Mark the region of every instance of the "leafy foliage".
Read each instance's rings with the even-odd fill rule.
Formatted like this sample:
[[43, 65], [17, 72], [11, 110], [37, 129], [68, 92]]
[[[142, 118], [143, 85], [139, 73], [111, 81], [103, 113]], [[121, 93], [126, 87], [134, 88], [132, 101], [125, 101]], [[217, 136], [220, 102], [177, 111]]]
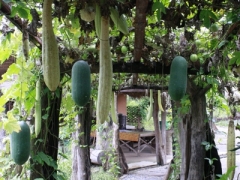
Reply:
[[[187, 1], [153, 0], [146, 12], [147, 23], [145, 30], [145, 43], [142, 52], [142, 57], [141, 62], [147, 67], [153, 67], [158, 68], [155, 65], [160, 62], [168, 67], [175, 55], [182, 55], [188, 60], [190, 69], [195, 69], [197, 73], [189, 76], [195, 79], [196, 84], [204, 88], [210, 84], [213, 86], [214, 93], [214, 105], [230, 112], [227, 102], [217, 96], [218, 92], [218, 87], [237, 83], [237, 74], [233, 74], [232, 69], [240, 64], [239, 60], [240, 56], [238, 44], [239, 38], [237, 34], [239, 28], [238, 24], [239, 18], [239, 5], [230, 0], [227, 4], [223, 1], [216, 5], [215, 2], [205, 1]], [[2, 23], [0, 37], [0, 62], [3, 63], [11, 56], [15, 58], [15, 63], [11, 64], [7, 71], [2, 77], [0, 81], [1, 84], [9, 81], [13, 82], [10, 86], [2, 90], [2, 94], [0, 97], [0, 112], [4, 112], [6, 102], [13, 99], [15, 102], [13, 110], [6, 115], [1, 114], [0, 128], [5, 129], [9, 133], [20, 130], [16, 122], [22, 118], [28, 119], [31, 115], [33, 107], [34, 109], [35, 95], [34, 86], [37, 79], [41, 78], [42, 72], [41, 67], [41, 46], [39, 38], [41, 35], [41, 15], [42, 1], [38, 0], [31, 1], [15, 0], [5, 0], [3, 2], [12, 4], [11, 12], [6, 17], [12, 21], [17, 20], [26, 21], [28, 24], [30, 39], [34, 43], [30, 43], [30, 59], [26, 61], [23, 54], [22, 47], [22, 33], [16, 28], [22, 28], [14, 24], [2, 17], [1, 18]], [[61, 125], [60, 134], [60, 139], [69, 139], [71, 134], [75, 129], [73, 119], [78, 112], [75, 107], [71, 98], [69, 85], [70, 81], [69, 70], [73, 62], [79, 59], [87, 60], [90, 64], [98, 63], [99, 53], [99, 40], [96, 35], [93, 21], [88, 23], [81, 20], [78, 13], [86, 5], [92, 5], [94, 1], [89, 1], [85, 0], [79, 1], [68, 1], [54, 1], [54, 5], [53, 22], [59, 45], [63, 79], [62, 80], [63, 92], [60, 121]], [[125, 14], [127, 17], [127, 22], [130, 32], [127, 36], [121, 34], [112, 23], [110, 30], [112, 61], [123, 63], [124, 70], [124, 63], [134, 61], [134, 49], [135, 35], [134, 31], [136, 19], [136, 6], [131, 1], [125, 0], [117, 0], [115, 1], [106, 1], [110, 3], [102, 5], [102, 13], [107, 14], [109, 6], [114, 7], [118, 7], [120, 14]], [[153, 73], [153, 75], [139, 74], [137, 85], [160, 85], [167, 86], [169, 77], [162, 74]], [[133, 86], [132, 73], [133, 72], [114, 74], [113, 81], [114, 82], [113, 89], [118, 90], [125, 86]], [[146, 115], [148, 104], [147, 99], [136, 102], [130, 100], [129, 107], [138, 106], [139, 110], [138, 114], [144, 119]], [[40, 162], [56, 168], [56, 162], [52, 162], [51, 158], [40, 152], [35, 159]], [[92, 73], [92, 97], [95, 101], [97, 96], [98, 75]], [[183, 102], [182, 113], [188, 113], [190, 104], [187, 95]], [[190, 55], [193, 53], [197, 54], [200, 59], [196, 63], [190, 62]], [[219, 30], [215, 32], [211, 32], [211, 27], [213, 23], [219, 25]], [[129, 50], [124, 54], [119, 50], [124, 44]], [[47, 119], [48, 115], [44, 114], [42, 119]], [[11, 161], [6, 167], [12, 167]], [[211, 95], [207, 94], [208, 99], [211, 99]], [[40, 47], [34, 47], [37, 43]], [[33, 41], [38, 38], [39, 42]], [[32, 27], [36, 32], [32, 31]], [[35, 10], [35, 15], [32, 10]]]

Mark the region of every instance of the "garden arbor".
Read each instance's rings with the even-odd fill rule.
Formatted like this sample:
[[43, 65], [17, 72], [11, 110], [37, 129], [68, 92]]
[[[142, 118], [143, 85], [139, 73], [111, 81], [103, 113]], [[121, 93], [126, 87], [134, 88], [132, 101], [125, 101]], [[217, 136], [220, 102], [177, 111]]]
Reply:
[[[64, 106], [61, 100], [69, 91], [68, 83], [72, 65], [75, 60], [82, 59], [86, 60], [91, 67], [92, 76], [93, 97], [96, 97], [98, 81], [96, 74], [100, 72], [99, 59], [101, 52], [99, 54], [99, 41], [107, 41], [110, 46], [113, 77], [113, 85], [110, 89], [116, 89], [123, 83], [128, 82], [132, 74], [132, 84], [154, 84], [168, 86], [168, 77], [171, 61], [176, 55], [180, 55], [188, 59], [188, 75], [189, 79], [187, 92], [190, 102], [175, 105], [181, 109], [179, 122], [180, 126], [180, 139], [183, 138], [185, 144], [181, 144], [182, 161], [181, 172], [181, 179], [199, 179], [208, 178], [215, 173], [208, 169], [208, 165], [204, 165], [205, 150], [201, 143], [208, 138], [206, 133], [209, 129], [206, 121], [206, 102], [205, 93], [211, 88], [217, 92], [218, 87], [225, 87], [233, 78], [228, 71], [228, 67], [238, 70], [239, 46], [239, 4], [236, 0], [223, 1], [207, 0], [199, 2], [190, 1], [126, 0], [106, 0], [100, 1], [92, 0], [70, 1], [54, 0], [52, 13], [54, 30], [56, 33], [59, 50], [61, 73], [61, 86], [53, 93], [46, 88], [43, 92], [43, 111], [46, 115], [44, 118], [43, 129], [33, 145], [33, 151], [37, 158], [31, 160], [32, 166], [33, 178], [40, 177], [54, 179], [55, 173], [57, 169], [56, 165], [58, 148], [59, 126], [60, 107]], [[1, 0], [0, 11], [7, 20], [5, 26], [1, 27], [2, 47], [3, 51], [0, 53], [3, 61], [13, 54], [16, 54], [16, 65], [32, 74], [23, 74], [25, 79], [29, 79], [28, 87], [21, 91], [26, 96], [25, 107], [31, 109], [34, 105], [26, 103], [35, 100], [30, 95], [34, 86], [36, 79], [41, 78], [41, 69], [39, 65], [42, 45], [41, 30], [42, 1], [37, 0], [31, 1], [11, 1], [9, 4]], [[110, 8], [116, 8], [120, 15], [124, 14], [126, 18], [129, 32], [127, 35], [119, 31], [118, 24], [114, 24], [109, 18], [110, 33], [108, 39], [98, 39], [95, 29], [99, 28], [94, 22], [94, 17], [89, 21], [83, 20], [81, 10], [87, 10], [89, 15], [94, 14], [96, 5], [100, 6], [101, 16], [105, 18], [110, 16]], [[19, 33], [14, 34], [17, 28], [23, 35], [23, 42], [30, 41], [30, 50], [26, 57], [26, 45], [23, 53], [21, 49], [15, 47], [13, 41], [19, 43]], [[9, 97], [21, 102], [23, 96], [17, 94], [13, 94]], [[191, 54], [198, 54], [198, 61], [190, 61]], [[121, 46], [127, 46], [127, 53], [121, 51]], [[8, 96], [4, 94], [1, 99], [3, 104]], [[9, 45], [10, 43], [13, 52], [9, 52]], [[44, 147], [40, 140], [44, 140]], [[45, 87], [44, 81], [41, 86]], [[190, 107], [185, 108], [186, 104]], [[27, 112], [31, 115], [31, 111]], [[25, 62], [22, 53], [25, 57]]]

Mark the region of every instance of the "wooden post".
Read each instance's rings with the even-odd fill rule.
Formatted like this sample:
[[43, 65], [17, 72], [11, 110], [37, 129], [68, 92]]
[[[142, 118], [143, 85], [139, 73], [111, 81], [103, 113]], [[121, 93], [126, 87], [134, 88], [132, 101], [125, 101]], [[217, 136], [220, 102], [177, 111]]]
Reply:
[[159, 112], [158, 103], [156, 100], [157, 99], [157, 95], [158, 94], [154, 93], [153, 97], [154, 95], [153, 113], [153, 117], [155, 132], [156, 151], [156, 157], [158, 166], [159, 165], [164, 165], [166, 162], [166, 156], [164, 151], [162, 147], [162, 137], [159, 125], [158, 110]]
[[162, 106], [164, 111], [161, 111], [161, 131], [162, 139], [163, 141], [162, 140], [163, 147], [165, 154], [167, 154], [166, 149], [166, 119], [167, 115], [166, 110], [167, 97], [167, 93], [165, 92], [163, 92], [161, 96], [162, 100], [161, 103], [162, 101]]

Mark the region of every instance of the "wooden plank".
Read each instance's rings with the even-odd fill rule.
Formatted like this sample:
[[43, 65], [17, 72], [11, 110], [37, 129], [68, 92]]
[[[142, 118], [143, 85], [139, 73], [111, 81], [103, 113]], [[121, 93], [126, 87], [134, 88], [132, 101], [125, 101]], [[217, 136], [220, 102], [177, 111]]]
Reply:
[[138, 142], [140, 135], [139, 133], [135, 133], [125, 132], [120, 132], [119, 135], [119, 139], [122, 140], [129, 141]]

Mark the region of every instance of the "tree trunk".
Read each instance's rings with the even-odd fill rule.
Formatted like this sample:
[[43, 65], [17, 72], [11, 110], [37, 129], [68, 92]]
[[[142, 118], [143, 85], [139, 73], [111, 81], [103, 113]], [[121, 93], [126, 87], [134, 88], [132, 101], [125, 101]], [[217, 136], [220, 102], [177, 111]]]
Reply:
[[156, 154], [157, 164], [160, 165], [164, 165], [166, 162], [166, 155], [164, 151], [164, 149], [162, 145], [162, 137], [159, 124], [158, 111], [159, 110], [158, 106], [158, 102], [156, 101], [157, 97], [157, 95], [158, 94], [154, 93], [154, 98], [152, 99], [155, 99], [153, 105], [153, 117], [155, 132], [155, 142]]
[[203, 144], [202, 146], [202, 142], [206, 140], [206, 122], [205, 122], [207, 118], [206, 107], [206, 102], [205, 93], [197, 93], [193, 96], [190, 96], [191, 106], [191, 116], [192, 116], [190, 120], [191, 120], [191, 139], [189, 139], [191, 142], [191, 156], [189, 170], [188, 178], [189, 180], [196, 179], [203, 179], [204, 175], [204, 166], [205, 150]]
[[[211, 130], [210, 126], [208, 122], [206, 125], [206, 142], [209, 142], [210, 145], [213, 145], [212, 148], [206, 151], [206, 158], [209, 158], [207, 159], [205, 159], [204, 169], [205, 171], [205, 179], [203, 180], [208, 180], [217, 179], [216, 174], [221, 175], [222, 175], [222, 168], [219, 154], [218, 153], [214, 139], [214, 137], [212, 129]], [[208, 159], [214, 159], [213, 163], [211, 166], [209, 163]]]
[[[36, 139], [33, 139], [32, 144], [32, 156], [30, 160], [31, 164], [31, 172], [30, 179], [33, 180], [37, 178], [41, 178], [49, 180], [54, 180], [57, 173], [57, 169], [50, 165], [45, 163], [41, 164], [38, 162], [34, 162], [34, 157], [36, 156], [41, 152], [51, 158], [53, 164], [57, 165], [58, 148], [59, 130], [59, 120], [60, 108], [62, 96], [62, 89], [58, 88], [55, 93], [48, 91], [43, 95], [42, 100], [42, 111], [43, 117], [45, 114], [46, 120], [44, 117], [42, 120], [41, 131]], [[43, 143], [42, 141], [38, 140], [43, 140]]]
[[188, 177], [191, 154], [191, 140], [190, 142], [191, 136], [191, 121], [187, 115], [186, 117], [182, 117], [184, 118], [179, 122], [179, 131], [180, 137], [179, 137], [181, 156], [181, 160], [180, 175], [180, 179], [182, 180], [186, 180], [187, 178]]
[[[203, 179], [204, 175], [204, 166], [205, 150], [202, 142], [206, 140], [206, 130], [205, 121], [207, 117], [206, 114], [206, 101], [205, 94], [195, 93], [194, 92], [194, 96], [190, 96], [191, 106], [191, 117], [185, 116], [179, 123], [180, 142], [181, 152], [181, 172], [180, 174], [181, 180]], [[197, 92], [196, 90], [195, 88], [195, 92]]]
[[73, 138], [77, 143], [74, 145], [73, 150], [72, 175], [71, 178], [73, 180], [79, 179], [84, 180], [90, 180], [91, 178], [91, 171], [90, 148], [89, 150], [90, 145], [90, 141], [91, 123], [92, 108], [90, 103], [89, 103], [83, 108], [82, 109], [81, 114], [79, 114], [76, 118], [76, 122], [79, 127], [75, 133], [73, 133]]
[[212, 143], [210, 144], [215, 144], [213, 140], [212, 136], [208, 136], [210, 130], [208, 122], [206, 120], [208, 119], [206, 109], [206, 99], [205, 94], [210, 87], [202, 88], [195, 85], [194, 82], [189, 79], [188, 83], [188, 87], [187, 89], [189, 96], [191, 104], [190, 111], [190, 116], [185, 116], [179, 123], [180, 142], [181, 150], [181, 160], [182, 158], [181, 167], [181, 171], [180, 175], [182, 180], [190, 180], [195, 179], [202, 180], [209, 179], [214, 172], [212, 167], [208, 168], [211, 165], [207, 164], [205, 158], [210, 158], [210, 159], [214, 158], [219, 159], [216, 166], [219, 169], [216, 171], [220, 172], [219, 167], [220, 159], [215, 148], [207, 154], [205, 148], [201, 143], [205, 141]]

